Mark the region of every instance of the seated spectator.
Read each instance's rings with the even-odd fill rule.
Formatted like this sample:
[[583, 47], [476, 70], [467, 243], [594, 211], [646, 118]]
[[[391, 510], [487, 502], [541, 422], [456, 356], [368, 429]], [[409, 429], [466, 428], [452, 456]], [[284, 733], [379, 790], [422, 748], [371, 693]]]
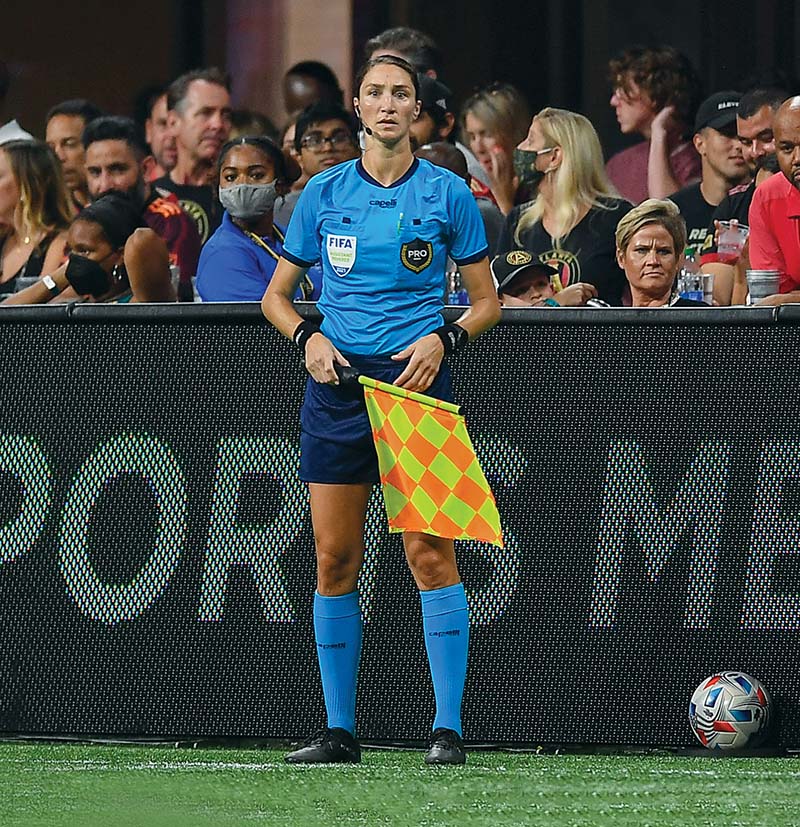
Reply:
[[[714, 273], [714, 296], [715, 304], [722, 306], [747, 304], [749, 293], [749, 288], [746, 278], [746, 271], [751, 268], [749, 254], [749, 238], [745, 244], [739, 259], [732, 265], [716, 264], [717, 268], [726, 267], [732, 271], [732, 275], [726, 279], [725, 275], [718, 272]], [[780, 173], [780, 169], [776, 155], [772, 154], [760, 159], [759, 166], [753, 185], [755, 190], [772, 177]], [[714, 228], [715, 235], [719, 230], [719, 221]], [[734, 218], [731, 223], [739, 223]], [[708, 269], [704, 266], [703, 271]]]
[[409, 27], [397, 27], [388, 29], [369, 39], [365, 45], [365, 57], [366, 61], [383, 54], [388, 54], [403, 58], [413, 66], [419, 74], [428, 76], [434, 79], [438, 78], [442, 67], [442, 54], [436, 43], [428, 34]]
[[[347, 160], [353, 159], [359, 156], [355, 125], [352, 116], [339, 105], [322, 102], [313, 105], [302, 112], [295, 123], [294, 149], [306, 181], [321, 172]], [[292, 189], [276, 207], [274, 221], [285, 230], [301, 191]]]
[[749, 171], [736, 130], [736, 115], [740, 94], [733, 91], [717, 92], [703, 101], [698, 109], [694, 127], [693, 143], [701, 159], [702, 174], [700, 182], [689, 185], [670, 196], [670, 200], [677, 205], [687, 225], [687, 245], [698, 258], [705, 242], [715, 208], [721, 203], [731, 189], [749, 179]]
[[81, 140], [82, 133], [87, 124], [102, 114], [100, 109], [86, 99], [75, 99], [62, 102], [51, 108], [46, 117], [46, 142], [55, 153], [61, 163], [64, 181], [74, 206], [75, 213], [90, 201], [86, 178], [84, 147]]
[[220, 224], [221, 214], [212, 182], [215, 176], [220, 148], [228, 140], [231, 126], [230, 81], [226, 74], [214, 67], [188, 72], [173, 81], [168, 90], [168, 128], [176, 137], [177, 158], [175, 167], [166, 175], [153, 182], [157, 188], [174, 193], [185, 211], [195, 220], [202, 244], [210, 235]]
[[138, 207], [127, 196], [117, 193], [108, 193], [82, 210], [73, 220], [68, 233], [69, 258], [55, 270], [24, 290], [9, 297], [2, 304], [40, 304], [54, 300], [81, 299], [90, 302], [171, 302], [176, 298], [170, 279], [167, 250], [163, 241], [152, 230], [143, 227]]
[[231, 123], [230, 140], [240, 137], [264, 135], [274, 141], [278, 139], [278, 131], [273, 122], [263, 113], [247, 109], [236, 109], [231, 112]]
[[688, 135], [700, 91], [699, 78], [687, 58], [672, 47], [662, 46], [657, 48], [631, 47], [609, 63], [609, 71], [614, 90], [609, 104], [614, 108], [622, 134], [643, 136], [643, 141], [616, 154], [608, 161], [606, 168], [609, 179], [622, 196], [635, 205], [648, 198], [663, 198], [700, 178], [701, 162]]
[[513, 150], [525, 137], [530, 121], [529, 109], [521, 93], [514, 87], [508, 84], [495, 84], [476, 93], [466, 101], [462, 110], [462, 133], [466, 142], [487, 176], [493, 198], [504, 215], [508, 215], [517, 203], [534, 195], [518, 189], [513, 162]]
[[777, 159], [781, 174], [774, 175], [756, 189], [749, 212], [750, 231], [749, 254], [751, 268], [761, 270], [777, 270], [780, 274], [779, 293], [762, 299], [757, 303], [764, 305], [776, 305], [800, 301], [800, 102], [798, 95], [784, 102], [775, 115], [773, 126]]
[[196, 224], [182, 209], [176, 197], [170, 192], [159, 193], [146, 179], [147, 171], [152, 160], [140, 128], [131, 118], [117, 116], [106, 116], [94, 120], [85, 128], [82, 139], [85, 150], [89, 192], [92, 199], [96, 199], [108, 192], [114, 191], [124, 193], [140, 208], [143, 222], [166, 242], [171, 265], [179, 267], [178, 293], [182, 301], [193, 301], [192, 279], [196, 274], [200, 251], [200, 241]]
[[[225, 210], [221, 226], [208, 241], [201, 253], [196, 289], [203, 301], [261, 301], [282, 253], [283, 231], [274, 225], [273, 214], [276, 197], [287, 194], [290, 185], [285, 158], [279, 147], [266, 137], [245, 137], [226, 144], [220, 155], [219, 197]], [[316, 299], [321, 283], [315, 285], [309, 277], [301, 286], [299, 298]]]
[[154, 181], [168, 174], [175, 166], [177, 162], [177, 155], [176, 138], [168, 126], [167, 90], [159, 90], [151, 98], [145, 123], [145, 139], [150, 148], [155, 163], [149, 171], [146, 177], [146, 181]]
[[[13, 140], [34, 140], [34, 136], [20, 127], [16, 119], [11, 119], [0, 127], [0, 145]], [[4, 113], [5, 103], [8, 93], [10, 85], [10, 75], [6, 64], [0, 59], [0, 123]]]
[[680, 298], [674, 288], [678, 272], [681, 265], [687, 236], [685, 223], [677, 207], [669, 200], [649, 199], [632, 209], [620, 220], [616, 230], [616, 253], [619, 266], [623, 269], [630, 286], [633, 307], [709, 307], [702, 302]]
[[0, 295], [12, 293], [20, 287], [20, 283], [56, 269], [64, 259], [67, 231], [71, 218], [71, 207], [58, 160], [46, 144], [36, 141], [11, 141], [0, 146]]
[[343, 107], [343, 92], [336, 76], [330, 67], [320, 61], [303, 61], [294, 65], [286, 72], [283, 82], [283, 91], [284, 107], [290, 119], [315, 103], [324, 102], [336, 104]]
[[[443, 142], [423, 145], [414, 152], [417, 157], [425, 159], [436, 165], [448, 169], [463, 179], [468, 186], [471, 182], [466, 160], [462, 153], [453, 145]], [[475, 199], [483, 220], [490, 256], [495, 254], [504, 223], [504, 218], [499, 209], [492, 200], [486, 197], [476, 195], [473, 189], [473, 195]]]
[[718, 254], [715, 235], [719, 221], [734, 221], [743, 225], [749, 225], [749, 210], [756, 187], [778, 170], [773, 130], [774, 114], [789, 96], [785, 90], [777, 88], [756, 88], [745, 93], [739, 101], [736, 116], [738, 138], [741, 145], [744, 159], [754, 180], [733, 188], [714, 211], [701, 253], [702, 272], [713, 275], [714, 301], [718, 305], [744, 304], [748, 293], [745, 274], [749, 266], [749, 257], [746, 253], [737, 260], [722, 260]]
[[599, 139], [591, 123], [583, 116], [566, 110], [546, 108], [534, 117], [527, 138], [519, 144], [517, 158], [520, 166], [529, 167], [524, 172], [538, 189], [537, 200], [515, 208], [507, 218], [498, 246], [500, 254], [516, 249], [525, 249], [540, 261], [557, 267], [562, 288], [581, 282], [594, 285], [600, 299], [611, 305], [622, 305], [626, 286], [624, 275], [616, 262], [614, 234], [618, 221], [632, 206], [619, 198], [605, 175]]
[[597, 297], [597, 292], [591, 284], [578, 283], [557, 291], [553, 278], [558, 276], [558, 270], [533, 258], [527, 251], [515, 250], [494, 258], [491, 263], [491, 270], [497, 284], [498, 295], [503, 306], [526, 306], [541, 307], [584, 306], [591, 299]]
[[[300, 113], [298, 113], [288, 121], [283, 130], [279, 143], [283, 151], [285, 157], [294, 161], [299, 166], [300, 158], [299, 153], [295, 148], [295, 143], [296, 123]], [[299, 178], [292, 183], [291, 191], [298, 191], [302, 190], [307, 182], [308, 178], [302, 171]]]

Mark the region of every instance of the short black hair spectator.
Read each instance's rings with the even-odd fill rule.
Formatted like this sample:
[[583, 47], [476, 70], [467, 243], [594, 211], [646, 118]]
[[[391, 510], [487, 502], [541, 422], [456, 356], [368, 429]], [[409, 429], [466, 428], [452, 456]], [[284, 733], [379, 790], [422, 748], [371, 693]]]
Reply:
[[196, 81], [203, 81], [221, 86], [230, 92], [231, 86], [230, 75], [216, 67], [206, 67], [208, 68], [195, 69], [181, 75], [170, 84], [167, 90], [167, 106], [169, 110], [179, 110], [188, 92], [190, 85]]
[[299, 62], [291, 67], [286, 73], [286, 75], [297, 75], [309, 77], [317, 81], [320, 85], [326, 89], [328, 93], [325, 97], [334, 102], [343, 105], [343, 92], [340, 87], [338, 79], [332, 69], [327, 65], [321, 62], [309, 60]]
[[159, 98], [166, 93], [167, 89], [166, 85], [149, 85], [144, 87], [138, 92], [133, 100], [133, 117], [135, 121], [143, 127], [146, 121], [151, 117], [152, 109]]
[[762, 172], [762, 170], [774, 175], [780, 173], [780, 168], [777, 156], [777, 154], [766, 154], [758, 163], [758, 170]]
[[141, 218], [141, 211], [128, 195], [123, 193], [111, 191], [104, 194], [82, 209], [75, 217], [74, 221], [89, 221], [99, 225], [108, 241], [114, 249], [121, 249], [135, 229], [146, 226]]
[[368, 61], [377, 51], [384, 50], [401, 53], [415, 67], [418, 72], [425, 73], [432, 70], [437, 73], [441, 73], [442, 59], [442, 53], [434, 40], [428, 34], [409, 27], [396, 27], [385, 30], [367, 41], [365, 45], [365, 56]]
[[140, 161], [151, 152], [145, 140], [144, 134], [139, 126], [132, 118], [121, 116], [102, 116], [89, 122], [82, 133], [82, 141], [84, 148], [88, 148], [90, 144], [100, 141], [113, 140], [124, 141], [133, 151]]
[[737, 109], [737, 116], [742, 119], [748, 119], [752, 117], [761, 109], [767, 105], [774, 113], [790, 95], [786, 90], [776, 87], [758, 88], [752, 89], [743, 94], [739, 102]]
[[46, 124], [54, 117], [59, 115], [68, 116], [78, 116], [82, 118], [85, 125], [104, 114], [102, 110], [94, 104], [86, 99], [70, 99], [55, 105], [48, 112], [46, 118]]
[[298, 154], [302, 148], [302, 139], [311, 125], [333, 120], [342, 120], [347, 126], [355, 145], [357, 138], [357, 131], [353, 116], [341, 106], [334, 103], [322, 101], [307, 107], [296, 119], [294, 145]]
[[234, 109], [231, 113], [231, 128], [232, 138], [253, 135], [265, 135], [275, 141], [278, 137], [278, 131], [274, 123], [263, 113], [248, 109]]

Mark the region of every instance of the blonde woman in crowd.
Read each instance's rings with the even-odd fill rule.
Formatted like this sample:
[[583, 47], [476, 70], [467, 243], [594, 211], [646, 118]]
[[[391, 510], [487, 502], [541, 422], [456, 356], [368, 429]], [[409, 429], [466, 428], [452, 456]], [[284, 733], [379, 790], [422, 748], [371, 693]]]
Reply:
[[631, 289], [633, 307], [659, 308], [668, 307], [709, 307], [703, 302], [679, 297], [675, 288], [676, 278], [683, 259], [683, 252], [687, 239], [686, 224], [676, 205], [671, 200], [648, 199], [627, 213], [620, 221], [616, 231], [617, 259], [624, 271]]
[[497, 248], [500, 254], [516, 249], [526, 250], [541, 262], [558, 269], [557, 280], [562, 288], [581, 282], [593, 285], [600, 299], [612, 305], [621, 305], [626, 291], [625, 277], [616, 260], [614, 235], [617, 224], [632, 205], [619, 197], [605, 174], [600, 142], [592, 124], [582, 115], [562, 109], [545, 108], [534, 117], [527, 136], [519, 145], [515, 154], [515, 164], [520, 174], [538, 191], [535, 200], [515, 208], [508, 216]]
[[55, 270], [64, 259], [66, 237], [71, 218], [71, 208], [58, 160], [46, 144], [36, 141], [11, 141], [0, 146], [0, 297], [17, 291], [21, 279], [32, 279]]
[[522, 94], [510, 84], [494, 84], [474, 94], [466, 101], [462, 109], [462, 131], [464, 140], [486, 174], [492, 197], [504, 215], [508, 214], [515, 204], [530, 198], [531, 194], [519, 188], [519, 183], [515, 175], [513, 160], [514, 147], [525, 137], [530, 119], [530, 111]]

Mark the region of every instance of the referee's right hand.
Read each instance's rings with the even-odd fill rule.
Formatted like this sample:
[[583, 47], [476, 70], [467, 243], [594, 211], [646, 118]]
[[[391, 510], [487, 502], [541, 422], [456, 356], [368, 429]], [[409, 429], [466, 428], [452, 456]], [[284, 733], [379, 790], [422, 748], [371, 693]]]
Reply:
[[305, 366], [312, 379], [318, 383], [338, 385], [339, 379], [334, 368], [334, 363], [343, 366], [351, 366], [348, 361], [321, 332], [313, 334], [307, 341], [305, 349]]

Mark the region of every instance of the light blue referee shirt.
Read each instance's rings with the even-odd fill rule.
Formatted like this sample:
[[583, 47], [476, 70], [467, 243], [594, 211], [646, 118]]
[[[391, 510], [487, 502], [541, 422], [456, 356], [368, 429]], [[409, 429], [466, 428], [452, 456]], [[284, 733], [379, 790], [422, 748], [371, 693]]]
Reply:
[[488, 252], [483, 222], [474, 199], [465, 182], [456, 175], [425, 160], [415, 159], [404, 177], [386, 188], [370, 176], [359, 159], [337, 165], [311, 178], [297, 202], [283, 245], [283, 257], [300, 267], [308, 267], [319, 259], [323, 273], [322, 293], [317, 305], [324, 317], [322, 332], [344, 353], [369, 356], [396, 353], [441, 325], [447, 254], [460, 266], [484, 259]]

